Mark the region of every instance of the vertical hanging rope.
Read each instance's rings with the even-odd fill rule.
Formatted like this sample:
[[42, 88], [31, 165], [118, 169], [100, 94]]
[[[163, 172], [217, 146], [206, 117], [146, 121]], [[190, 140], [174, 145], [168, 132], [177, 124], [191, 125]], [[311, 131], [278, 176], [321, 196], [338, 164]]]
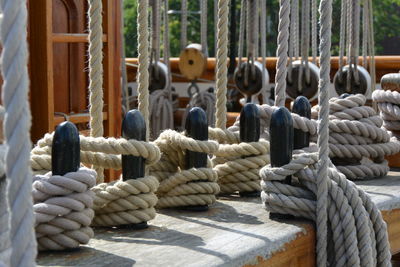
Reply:
[[317, 64], [317, 52], [318, 54], [317, 47], [317, 0], [311, 0], [311, 28], [312, 26], [311, 31], [312, 31], [311, 36], [311, 42], [312, 58], [312, 62], [313, 64]]
[[120, 12], [121, 16], [121, 32], [120, 30], [121, 38], [121, 62], [122, 82], [122, 92], [123, 96], [122, 105], [124, 106], [125, 112], [129, 111], [130, 109], [130, 101], [129, 97], [127, 73], [126, 64], [125, 40], [124, 29], [124, 0], [120, 0], [120, 4], [121, 8]]
[[227, 109], [226, 104], [226, 97], [228, 77], [227, 65], [228, 49], [228, 27], [229, 5], [229, 0], [218, 0], [218, 24], [217, 31], [218, 35], [217, 42], [217, 57], [216, 88], [217, 86], [216, 93], [217, 98], [216, 103], [216, 127], [222, 129], [226, 129], [226, 113]]
[[[89, 0], [89, 91], [90, 93], [89, 98], [90, 108], [89, 106], [90, 120], [89, 124], [90, 128], [90, 135], [94, 137], [100, 137], [104, 135], [103, 122], [103, 69], [102, 61], [103, 59], [103, 46], [102, 37], [103, 33], [102, 22], [102, 0]], [[96, 168], [98, 183], [103, 182], [104, 179], [103, 168]]]
[[148, 89], [149, 85], [149, 74], [148, 70], [149, 64], [149, 55], [148, 48], [149, 44], [148, 19], [148, 0], [140, 0], [137, 7], [138, 15], [137, 19], [138, 29], [138, 75], [137, 79], [138, 87], [137, 89], [138, 93], [138, 109], [142, 114], [145, 120], [146, 124], [146, 141], [148, 141], [150, 133], [149, 120], [149, 93]]
[[[2, 17], [0, 29], [0, 37], [2, 46], [1, 61], [1, 72], [4, 80], [2, 90], [2, 100], [6, 113], [4, 121], [4, 128], [5, 142], [7, 149], [5, 159], [6, 176], [9, 181], [8, 192], [11, 220], [10, 237], [12, 250], [9, 257], [8, 242], [0, 245], [4, 250], [0, 251], [1, 259], [8, 266], [34, 266], [37, 251], [36, 242], [33, 229], [34, 225], [33, 205], [31, 193], [32, 187], [32, 174], [29, 161], [30, 157], [30, 151], [32, 146], [29, 133], [31, 124], [31, 117], [28, 100], [28, 93], [29, 81], [27, 65], [28, 56], [27, 43], [27, 0], [0, 0]], [[0, 233], [0, 240], [7, 239], [7, 233]], [[3, 219], [5, 214], [0, 214]]]
[[180, 46], [181, 50], [185, 49], [185, 48], [187, 44], [187, 26], [188, 22], [187, 21], [188, 9], [187, 4], [187, 0], [182, 0], [181, 3], [181, 31], [180, 42]]
[[[369, 53], [370, 59], [369, 70], [372, 80], [371, 85], [372, 83], [372, 92], [375, 91], [376, 87], [376, 78], [375, 57], [375, 43], [374, 36], [373, 15], [373, 11], [372, 0], [367, 0], [369, 14], [368, 24], [369, 22]], [[374, 101], [373, 105], [376, 105]]]
[[244, 49], [244, 43], [245, 25], [247, 23], [246, 20], [246, 15], [245, 15], [247, 11], [246, 10], [247, 0], [241, 0], [240, 18], [239, 33], [238, 55], [238, 66], [240, 66], [242, 62], [243, 53]]
[[201, 45], [203, 54], [207, 57], [208, 57], [208, 53], [207, 34], [207, 24], [208, 26], [207, 19], [207, 0], [201, 0], [200, 4], [201, 16], [200, 20], [201, 24], [200, 26], [201, 28]]
[[342, 71], [343, 68], [345, 63], [344, 62], [345, 51], [346, 41], [346, 23], [347, 15], [346, 17], [347, 11], [347, 2], [346, 0], [342, 0], [341, 5], [341, 12], [340, 31], [339, 51], [339, 71]]
[[279, 20], [278, 29], [278, 43], [277, 54], [278, 58], [276, 70], [276, 75], [275, 79], [276, 83], [275, 90], [275, 106], [285, 106], [286, 92], [285, 93], [286, 88], [287, 65], [288, 57], [288, 43], [289, 35], [290, 13], [290, 0], [280, 0]]
[[327, 182], [329, 162], [330, 162], [329, 155], [329, 99], [330, 71], [331, 36], [332, 12], [332, 0], [321, 0], [319, 12], [320, 12], [320, 52], [320, 70], [319, 93], [318, 99], [320, 108], [319, 113], [318, 136], [319, 162], [317, 186], [317, 221], [317, 265], [321, 267], [326, 266], [327, 260], [327, 207], [328, 193]]

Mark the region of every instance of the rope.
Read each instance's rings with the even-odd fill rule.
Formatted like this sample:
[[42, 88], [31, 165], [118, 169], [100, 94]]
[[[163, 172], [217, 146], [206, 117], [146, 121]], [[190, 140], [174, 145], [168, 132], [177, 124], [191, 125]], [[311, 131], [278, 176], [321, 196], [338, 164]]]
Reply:
[[89, 227], [94, 216], [94, 212], [92, 208], [94, 193], [89, 189], [96, 184], [96, 172], [84, 167], [75, 172], [68, 173], [62, 176], [54, 175], [50, 172], [44, 175], [38, 175], [33, 177], [33, 189], [32, 193], [34, 202], [34, 210], [36, 219], [35, 228], [38, 245], [38, 250], [61, 250], [77, 248], [82, 244], [87, 244], [94, 235], [93, 230]]
[[[0, 145], [0, 200], [2, 204], [0, 207], [0, 266], [10, 266], [11, 245], [9, 236], [10, 230], [10, 219], [11, 219], [9, 206], [8, 195], [8, 182], [5, 175], [5, 162], [6, 145]], [[4, 111], [3, 107], [1, 111]], [[4, 117], [4, 114], [1, 116]]]
[[180, 33], [181, 31], [180, 40], [180, 46], [181, 50], [185, 49], [187, 44], [187, 26], [188, 24], [187, 19], [188, 13], [187, 0], [182, 0], [181, 3], [181, 26]]
[[311, 0], [311, 44], [312, 58], [312, 62], [313, 64], [317, 64], [317, 56], [318, 52], [317, 45], [317, 34], [318, 36], [317, 29], [317, 0]]
[[[2, 89], [2, 103], [5, 109], [4, 131], [6, 151], [5, 158], [5, 173], [8, 180], [8, 196], [9, 210], [1, 208], [0, 219], [7, 224], [1, 225], [0, 240], [6, 242], [0, 245], [0, 263], [9, 266], [34, 266], [36, 255], [36, 243], [32, 229], [34, 224], [31, 195], [31, 180], [32, 176], [29, 164], [29, 152], [31, 148], [30, 133], [31, 117], [29, 108], [28, 97], [29, 79], [27, 66], [28, 62], [27, 37], [27, 0], [0, 0], [2, 18], [0, 26], [0, 41], [2, 45], [1, 60], [1, 72], [3, 80]], [[0, 183], [4, 193], [4, 177]], [[0, 205], [7, 208], [7, 201]], [[3, 212], [9, 212], [8, 216]]]
[[[89, 0], [89, 93], [89, 100], [90, 106], [89, 110], [90, 118], [89, 124], [91, 136], [96, 137], [103, 136], [104, 132], [103, 125], [103, 68], [102, 62], [103, 58], [103, 43], [102, 38], [103, 34], [102, 21], [102, 0]], [[103, 181], [104, 177], [103, 170], [99, 167], [97, 170], [99, 180]]]
[[228, 77], [227, 65], [228, 51], [227, 47], [228, 45], [228, 26], [229, 4], [229, 0], [218, 0], [218, 23], [217, 32], [218, 36], [217, 41], [217, 55], [216, 59], [217, 63], [216, 80], [216, 98], [217, 96], [216, 105], [216, 127], [222, 129], [226, 129], [226, 114], [227, 110], [226, 103], [226, 97]]
[[[391, 257], [386, 224], [380, 212], [365, 192], [359, 189], [332, 165], [328, 160], [329, 168], [327, 172], [326, 187], [327, 220], [329, 227], [325, 241], [329, 242], [329, 247], [317, 247], [317, 266], [390, 266]], [[317, 170], [321, 168], [320, 156], [316, 153], [298, 151], [294, 153], [292, 161], [288, 164], [278, 168], [266, 167], [259, 172], [262, 178], [262, 199], [266, 209], [272, 212], [296, 216], [314, 220], [318, 225], [318, 183], [322, 178]], [[282, 183], [287, 176], [295, 176], [291, 185]], [[329, 254], [329, 257], [320, 257]], [[310, 147], [310, 151], [315, 150]]]
[[185, 163], [184, 165], [185, 151], [188, 150], [202, 153], [213, 154], [218, 148], [218, 143], [214, 141], [203, 141], [195, 140], [172, 130], [165, 130], [155, 142], [162, 152], [161, 160], [150, 168], [150, 173], [156, 177], [160, 183], [157, 193], [159, 200], [157, 204], [158, 208], [176, 207], [202, 205], [208, 205], [213, 204], [216, 200], [215, 196], [219, 193], [220, 189], [217, 182], [218, 177], [215, 171], [211, 167], [211, 163], [208, 159], [208, 166], [205, 168], [192, 168], [184, 171]]
[[129, 96], [128, 83], [127, 73], [126, 62], [125, 40], [124, 27], [124, 4], [124, 0], [120, 0], [121, 14], [121, 32], [120, 30], [121, 38], [121, 62], [122, 82], [121, 84], [122, 88], [122, 94], [123, 98], [122, 101], [122, 105], [125, 110], [122, 112], [125, 113], [130, 110]]
[[279, 3], [280, 8], [279, 11], [278, 37], [278, 43], [277, 54], [278, 58], [277, 62], [275, 79], [276, 83], [275, 88], [275, 106], [284, 106], [286, 97], [286, 80], [287, 72], [288, 50], [289, 29], [290, 19], [290, 0], [280, 0]]
[[270, 162], [269, 153], [269, 142], [265, 140], [261, 140], [258, 142], [245, 143], [247, 142], [239, 142], [239, 134], [231, 132], [230, 135], [234, 135], [234, 138], [227, 136], [229, 131], [220, 132], [210, 129], [209, 132], [211, 138], [225, 144], [220, 144], [217, 152], [214, 153], [215, 156], [212, 160], [214, 169], [218, 175], [218, 182], [221, 188], [221, 193], [228, 194], [239, 192], [252, 192], [261, 190], [259, 170]]
[[328, 218], [327, 209], [328, 189], [327, 187], [328, 183], [329, 153], [329, 108], [330, 110], [329, 101], [330, 67], [331, 31], [332, 17], [332, 0], [321, 0], [320, 5], [320, 34], [321, 38], [320, 43], [320, 76], [318, 102], [320, 106], [318, 118], [320, 122], [318, 126], [318, 148], [319, 156], [318, 160], [320, 165], [317, 173], [319, 178], [316, 182], [317, 187], [316, 194], [317, 201], [316, 205], [317, 251], [317, 264], [320, 266], [326, 266], [327, 259], [327, 255], [326, 251], [327, 247], [327, 222]]
[[[160, 151], [154, 144], [142, 141], [121, 139], [97, 137], [98, 138], [86, 137], [80, 134], [81, 163], [86, 164], [91, 164], [108, 169], [121, 169], [121, 159], [119, 155], [125, 155], [142, 156], [146, 158], [146, 164], [151, 165], [157, 162], [160, 158]], [[53, 134], [46, 134], [43, 138], [38, 141], [37, 144], [31, 152], [31, 163], [33, 170], [43, 172], [51, 171], [51, 149], [53, 137]]]
[[208, 56], [208, 48], [207, 39], [208, 41], [207, 34], [207, 0], [200, 0], [200, 4], [201, 16], [200, 20], [201, 22], [200, 26], [201, 34], [201, 42], [202, 52], [207, 58]]
[[372, 99], [377, 103], [380, 113], [380, 115], [384, 122], [383, 125], [384, 128], [389, 131], [396, 131], [400, 130], [400, 106], [399, 108], [400, 102], [400, 93], [396, 91], [386, 90], [375, 90], [372, 95]]
[[215, 109], [216, 101], [216, 97], [214, 93], [206, 91], [196, 92], [191, 98], [185, 110], [184, 114], [182, 118], [182, 128], [184, 128], [186, 120], [187, 115], [191, 109], [191, 108], [196, 107], [200, 107], [206, 112], [208, 125], [212, 127], [216, 126], [215, 125], [215, 115], [216, 111]]

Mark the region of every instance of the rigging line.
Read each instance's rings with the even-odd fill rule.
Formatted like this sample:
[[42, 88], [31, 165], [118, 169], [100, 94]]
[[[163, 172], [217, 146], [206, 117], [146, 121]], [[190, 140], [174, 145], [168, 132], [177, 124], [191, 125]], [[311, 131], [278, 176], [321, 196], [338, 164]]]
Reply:
[[[152, 22], [152, 43], [151, 56], [151, 60], [155, 65], [154, 70], [156, 79], [159, 79], [159, 69], [156, 64], [160, 61], [160, 32], [161, 34], [160, 26], [160, 22], [161, 18], [160, 13], [160, 7], [159, 0], [152, 0], [152, 18], [151, 16]], [[151, 68], [150, 71], [153, 71], [153, 68]]]
[[292, 0], [291, 5], [291, 16], [289, 32], [289, 58], [288, 71], [287, 78], [290, 84], [293, 80], [292, 75], [293, 63], [294, 59], [293, 58], [294, 56], [295, 42], [297, 42], [296, 38], [294, 33], [295, 33], [297, 25], [296, 26], [295, 13], [296, 13], [295, 6], [298, 5], [298, 0]]
[[230, 45], [229, 50], [230, 54], [230, 58], [228, 70], [228, 75], [232, 76], [234, 73], [236, 65], [236, 37], [237, 28], [236, 19], [236, 0], [231, 0], [231, 6], [230, 15], [231, 13], [230, 22]]
[[269, 96], [266, 95], [268, 87], [267, 81], [265, 81], [266, 73], [267, 72], [266, 65], [266, 13], [266, 1], [264, 0], [260, 0], [259, 4], [260, 6], [260, 27], [261, 35], [260, 33], [261, 43], [261, 53], [263, 69], [262, 70], [262, 89], [263, 103], [266, 104], [269, 97]]
[[318, 52], [317, 43], [317, 35], [318, 37], [317, 28], [317, 0], [311, 0], [311, 13], [312, 11], [311, 18], [312, 35], [311, 37], [312, 57], [312, 62], [313, 64], [317, 64], [317, 56]]
[[124, 25], [125, 25], [124, 18], [124, 0], [120, 0], [120, 4], [121, 8], [120, 13], [121, 11], [121, 26], [120, 30], [121, 40], [121, 67], [122, 77], [121, 81], [122, 91], [122, 95], [123, 99], [122, 100], [122, 104], [125, 108], [125, 111], [130, 111], [129, 94], [127, 83], [128, 83], [126, 65], [125, 66], [126, 58], [125, 44]]
[[341, 13], [340, 18], [341, 16], [340, 27], [340, 31], [339, 50], [339, 71], [342, 72], [343, 67], [345, 63], [344, 62], [345, 49], [346, 37], [346, 28], [347, 8], [347, 2], [346, 0], [342, 0], [341, 5]]
[[239, 36], [238, 55], [238, 67], [240, 67], [242, 63], [242, 59], [244, 50], [244, 37], [245, 33], [246, 15], [246, 10], [247, 0], [241, 0], [240, 19], [239, 32]]
[[208, 13], [207, 6], [207, 0], [200, 0], [200, 5], [201, 13], [200, 17], [201, 26], [200, 24], [201, 36], [201, 45], [203, 54], [207, 57], [208, 57], [208, 53], [207, 34], [207, 11]]
[[369, 17], [368, 5], [367, 0], [364, 0], [363, 2], [362, 13], [362, 27], [363, 25], [362, 32], [362, 50], [363, 66], [366, 70], [368, 67], [368, 63], [367, 59], [368, 51], [368, 40], [369, 36], [368, 21]]
[[187, 26], [188, 22], [187, 19], [188, 11], [187, 0], [181, 0], [181, 29], [180, 44], [181, 50], [185, 49], [185, 48], [187, 44]]
[[[369, 45], [370, 53], [369, 51], [370, 61], [370, 72], [372, 79], [372, 92], [375, 91], [376, 87], [376, 77], [375, 56], [375, 41], [374, 36], [373, 15], [373, 5], [372, 0], [368, 0], [369, 12], [369, 21], [368, 19], [369, 25]], [[375, 109], [377, 109], [375, 101], [373, 104]]]
[[[170, 62], [170, 54], [169, 33], [169, 28], [168, 9], [169, 9], [168, 0], [164, 0], [164, 17], [163, 15], [164, 21], [163, 44], [163, 54], [164, 64], [166, 64], [168, 71], [169, 80], [172, 82], [172, 78]], [[167, 89], [168, 91], [168, 95], [169, 101], [172, 101], [172, 94], [171, 87], [170, 85]]]

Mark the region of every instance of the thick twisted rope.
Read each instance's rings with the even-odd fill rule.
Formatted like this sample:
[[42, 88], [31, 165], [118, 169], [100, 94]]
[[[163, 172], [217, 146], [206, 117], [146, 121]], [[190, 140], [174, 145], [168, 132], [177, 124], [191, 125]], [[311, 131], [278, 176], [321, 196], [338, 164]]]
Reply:
[[216, 127], [222, 129], [226, 129], [226, 113], [227, 109], [226, 104], [226, 97], [228, 77], [228, 69], [227, 65], [228, 53], [228, 27], [229, 5], [230, 0], [218, 0], [218, 15], [217, 38], [217, 54], [216, 58], [217, 62], [216, 79], [216, 98], [217, 96], [216, 105]]
[[[318, 266], [328, 265], [333, 266], [390, 266], [391, 257], [386, 224], [383, 220], [381, 213], [370, 199], [368, 195], [345, 178], [333, 165], [329, 163], [327, 186], [327, 215], [329, 223], [328, 240], [331, 246], [323, 248], [324, 252], [317, 250], [317, 254], [330, 254], [321, 262], [317, 262]], [[290, 163], [281, 167], [273, 168], [268, 166], [259, 171], [262, 178], [262, 197], [265, 207], [271, 212], [281, 213], [314, 220], [318, 220], [317, 196], [319, 175], [317, 171], [320, 167], [319, 157], [318, 153], [306, 153], [298, 150]], [[292, 175], [294, 182], [290, 185], [282, 183], [288, 175]]]
[[400, 93], [396, 91], [386, 90], [375, 90], [372, 95], [373, 100], [377, 103], [380, 113], [380, 115], [384, 122], [383, 127], [390, 131], [396, 131], [400, 130]]
[[218, 177], [216, 172], [211, 167], [211, 163], [208, 159], [208, 166], [204, 168], [192, 168], [185, 170], [185, 154], [187, 150], [204, 153], [211, 154], [215, 153], [218, 148], [218, 143], [214, 141], [203, 141], [195, 140], [172, 130], [165, 130], [155, 142], [162, 152], [162, 157], [160, 161], [154, 165], [150, 167], [150, 173], [156, 177], [160, 181], [160, 186], [157, 192], [158, 200], [157, 207], [162, 208], [201, 205], [208, 205], [213, 204], [216, 200], [216, 196], [220, 190], [217, 181]]
[[[102, 13], [103, 9], [101, 0], [89, 0], [89, 93], [89, 101], [90, 105], [89, 109], [90, 119], [89, 123], [90, 131], [90, 136], [97, 137], [103, 136], [104, 133], [103, 124], [103, 66], [102, 62], [103, 58], [103, 43], [102, 38], [103, 34], [102, 21]], [[103, 170], [97, 167], [98, 178], [101, 182], [104, 178]]]
[[275, 79], [276, 83], [275, 90], [275, 106], [284, 106], [286, 98], [286, 80], [287, 72], [288, 50], [289, 31], [290, 17], [290, 0], [279, 0], [280, 7], [279, 12], [278, 37], [278, 42], [277, 53], [278, 59], [276, 69], [276, 74]]
[[248, 143], [239, 141], [239, 135], [228, 130], [218, 130], [210, 129], [209, 134], [211, 138], [223, 143], [219, 145], [218, 150], [214, 154], [215, 156], [212, 160], [213, 168], [218, 175], [218, 182], [221, 188], [221, 193], [228, 194], [239, 192], [253, 192], [261, 190], [260, 183], [259, 170], [270, 162], [269, 153], [269, 142], [265, 140], [261, 140], [258, 142], [252, 142]]
[[[31, 147], [30, 134], [31, 118], [28, 100], [28, 93], [29, 81], [27, 65], [28, 56], [27, 43], [27, 4], [25, 0], [0, 0], [2, 17], [0, 27], [0, 40], [2, 45], [1, 60], [1, 73], [4, 81], [2, 87], [2, 102], [6, 112], [4, 122], [5, 144], [7, 148], [5, 159], [5, 171], [8, 182], [8, 196], [10, 220], [6, 218], [6, 214], [0, 214], [6, 223], [10, 222], [10, 231], [5, 227], [5, 232], [0, 233], [0, 239], [7, 241], [0, 245], [0, 263], [10, 266], [34, 266], [37, 250], [33, 229], [34, 221], [31, 193], [32, 185], [31, 181], [32, 175], [29, 163], [29, 154]], [[12, 251], [10, 256], [9, 243], [7, 239], [11, 240]], [[7, 205], [6, 201], [0, 205]], [[4, 186], [4, 180], [1, 185]]]
[[35, 227], [38, 246], [38, 250], [60, 250], [76, 248], [83, 244], [87, 244], [94, 235], [90, 225], [94, 216], [93, 208], [92, 210], [94, 193], [89, 189], [96, 184], [96, 172], [84, 167], [76, 172], [68, 173], [62, 176], [54, 175], [50, 172], [44, 175], [38, 175], [33, 177], [33, 190], [34, 208], [36, 219]]
[[327, 183], [329, 160], [329, 98], [330, 70], [331, 29], [332, 19], [332, 0], [321, 0], [319, 12], [320, 12], [320, 35], [321, 37], [319, 51], [320, 49], [320, 74], [319, 87], [318, 102], [320, 106], [318, 117], [320, 123], [318, 125], [318, 143], [319, 161], [320, 165], [318, 169], [318, 176], [319, 178], [316, 183], [317, 187], [316, 197], [317, 199], [316, 207], [317, 241], [317, 262], [319, 266], [326, 266], [327, 258], [326, 247], [327, 249], [327, 222], [328, 218], [327, 209], [327, 202], [328, 196]]
[[137, 80], [138, 86], [137, 90], [138, 94], [138, 108], [143, 116], [146, 123], [146, 139], [148, 142], [150, 136], [149, 113], [149, 93], [148, 89], [149, 85], [149, 73], [148, 69], [149, 65], [149, 53], [148, 49], [149, 45], [148, 18], [148, 0], [142, 0], [138, 2], [137, 8], [138, 14], [137, 20], [138, 28], [138, 73]]
[[[81, 136], [80, 134], [81, 162], [85, 164], [90, 164], [107, 169], [121, 169], [121, 159], [120, 155], [144, 156], [146, 159], [146, 164], [151, 165], [157, 162], [160, 158], [160, 151], [154, 144], [142, 141], [121, 139], [97, 137], [98, 138]], [[51, 149], [53, 137], [53, 134], [46, 134], [43, 138], [38, 141], [36, 146], [31, 152], [31, 160], [30, 162], [34, 171], [43, 172], [51, 171]]]

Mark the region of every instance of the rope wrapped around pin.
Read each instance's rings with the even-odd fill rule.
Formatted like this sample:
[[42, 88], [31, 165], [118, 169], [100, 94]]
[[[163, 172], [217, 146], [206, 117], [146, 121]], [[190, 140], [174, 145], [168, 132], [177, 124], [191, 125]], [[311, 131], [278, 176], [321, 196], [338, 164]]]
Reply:
[[265, 140], [259, 140], [260, 134], [260, 124], [259, 111], [256, 105], [249, 103], [244, 106], [241, 115], [241, 123], [240, 134], [228, 131], [224, 131], [220, 129], [210, 129], [211, 138], [221, 142], [217, 152], [214, 153], [215, 157], [212, 160], [214, 168], [218, 175], [218, 179], [221, 189], [221, 193], [228, 194], [238, 192], [242, 195], [259, 194], [260, 190], [260, 184], [259, 169], [269, 163], [269, 142]]
[[216, 195], [221, 191], [217, 182], [218, 177], [215, 171], [211, 167], [211, 162], [208, 155], [216, 152], [218, 148], [218, 142], [208, 140], [208, 126], [205, 112], [201, 108], [195, 107], [189, 113], [186, 119], [186, 129], [185, 133], [181, 133], [171, 130], [164, 131], [155, 142], [162, 152], [161, 160], [156, 164], [150, 167], [150, 173], [158, 178], [160, 185], [157, 194], [159, 198], [157, 205], [158, 208], [184, 207], [195, 210], [206, 210], [208, 206], [216, 201]]
[[44, 175], [37, 175], [33, 177], [33, 189], [32, 194], [34, 202], [34, 211], [36, 220], [35, 224], [36, 236], [39, 250], [60, 250], [76, 248], [83, 244], [87, 244], [94, 235], [93, 230], [89, 227], [94, 216], [93, 205], [93, 200], [94, 194], [90, 189], [96, 184], [96, 171], [83, 167], [79, 168], [80, 164], [79, 155], [79, 136], [76, 128], [72, 123], [66, 122], [57, 127], [55, 134], [52, 149], [52, 172], [49, 172]]
[[[391, 257], [386, 224], [383, 220], [381, 213], [365, 192], [357, 188], [354, 183], [346, 179], [345, 175], [339, 172], [331, 162], [330, 164], [327, 181], [328, 199], [327, 205], [328, 227], [328, 248], [321, 248], [327, 250], [328, 260], [328, 266], [389, 266]], [[300, 217], [317, 221], [317, 192], [318, 172], [320, 162], [316, 146], [303, 143], [306, 148], [293, 151], [293, 125], [289, 112], [283, 112], [284, 107], [273, 113], [273, 122], [271, 122], [271, 166], [263, 167], [260, 172], [262, 191], [261, 195], [264, 206], [270, 213], [271, 218], [279, 215], [284, 218], [288, 216]], [[317, 254], [321, 253], [318, 249], [317, 245]]]
[[400, 92], [400, 73], [394, 73], [392, 74], [388, 74], [382, 77], [381, 81], [381, 85], [383, 90], [375, 90], [372, 95], [373, 100], [376, 102], [380, 111], [380, 115], [384, 121], [383, 127], [389, 131], [393, 131], [394, 135], [399, 135], [397, 131], [400, 131]]
[[[159, 185], [157, 178], [146, 174], [145, 165], [150, 157], [151, 153], [139, 153], [135, 155], [122, 155], [122, 179], [109, 183], [100, 183], [91, 190], [95, 193], [94, 202], [94, 209], [96, 213], [92, 224], [95, 226], [128, 226], [132, 228], [141, 229], [147, 227], [147, 222], [155, 217], [156, 213], [155, 208], [158, 199], [155, 194]], [[145, 144], [146, 134], [146, 123], [141, 113], [137, 110], [131, 110], [125, 116], [122, 126], [122, 133], [124, 138], [129, 139], [135, 139]], [[160, 154], [157, 148], [153, 147], [158, 153], [158, 159]]]
[[[346, 175], [347, 179], [362, 179], [380, 177], [386, 175], [389, 169], [387, 163], [384, 159], [384, 155], [392, 155], [400, 152], [400, 146], [396, 138], [390, 136], [391, 133], [380, 127], [383, 125], [383, 121], [371, 107], [365, 106], [366, 98], [360, 94], [354, 95], [342, 96], [346, 98], [334, 98], [330, 99], [330, 118], [329, 127], [330, 133], [329, 142], [330, 156], [340, 172]], [[318, 107], [314, 107], [312, 113], [312, 119], [302, 117], [297, 114], [292, 113], [293, 124], [294, 128], [310, 134], [311, 141], [316, 141], [318, 124], [316, 114]], [[261, 122], [260, 120], [261, 136], [269, 140], [268, 128], [270, 124], [272, 114], [278, 107], [266, 105], [259, 106]], [[239, 118], [234, 125], [228, 129], [234, 132], [239, 131], [240, 125]], [[353, 159], [347, 162], [346, 159]]]

